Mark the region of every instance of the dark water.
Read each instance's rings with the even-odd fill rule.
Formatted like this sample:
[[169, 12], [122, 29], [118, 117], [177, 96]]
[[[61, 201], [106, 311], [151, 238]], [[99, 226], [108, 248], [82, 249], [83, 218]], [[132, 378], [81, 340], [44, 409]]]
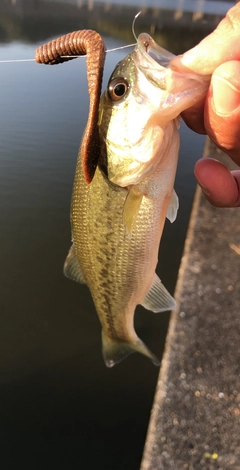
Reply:
[[[88, 98], [85, 65], [85, 58], [55, 67], [40, 66], [34, 63], [0, 63], [0, 193], [0, 235], [1, 257], [0, 282], [0, 351], [0, 465], [3, 470], [73, 469], [132, 470], [139, 468], [153, 397], [159, 371], [147, 359], [135, 354], [112, 370], [107, 370], [101, 356], [100, 326], [87, 288], [67, 280], [62, 273], [62, 266], [70, 244], [69, 208], [77, 151], [88, 113]], [[124, 25], [117, 26], [114, 36], [114, 24], [120, 24], [119, 12], [115, 10], [79, 8], [48, 2], [18, 1], [2, 2], [0, 9], [0, 59], [34, 58], [35, 47], [53, 36], [76, 29], [94, 27], [103, 34], [108, 47], [127, 44], [132, 18], [129, 10], [124, 10]], [[173, 292], [182, 251], [195, 187], [193, 175], [194, 162], [202, 154], [204, 139], [182, 126], [182, 142], [176, 188], [180, 201], [179, 217], [173, 226], [167, 222], [161, 246], [159, 273], [165, 285]], [[138, 307], [136, 317], [136, 328], [139, 335], [160, 358], [163, 350], [169, 315], [165, 313], [157, 316]], [[105, 70], [105, 83], [116, 63], [126, 55], [126, 50], [108, 54]], [[168, 37], [162, 25], [159, 31], [167, 46]], [[153, 26], [150, 10], [144, 21]], [[200, 36], [206, 34], [206, 22], [198, 32]]]

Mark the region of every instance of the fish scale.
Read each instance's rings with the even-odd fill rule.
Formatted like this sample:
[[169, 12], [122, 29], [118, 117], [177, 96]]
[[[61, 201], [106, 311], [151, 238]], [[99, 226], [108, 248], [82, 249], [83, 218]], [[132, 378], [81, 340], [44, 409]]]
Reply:
[[[126, 196], [126, 190], [121, 188], [117, 188], [112, 192], [112, 183], [109, 193], [109, 181], [97, 170], [91, 186], [87, 185], [82, 174], [81, 181], [81, 190], [73, 193], [73, 201], [72, 203], [73, 211], [72, 224], [74, 236], [74, 242], [76, 253], [82, 269], [85, 274], [86, 282], [91, 290], [96, 307], [107, 329], [109, 329], [108, 322], [106, 322], [105, 315], [111, 315], [111, 325], [118, 323], [116, 328], [112, 327], [112, 331], [118, 329], [118, 338], [125, 335], [124, 318], [123, 318], [127, 293], [125, 293], [123, 302], [123, 291], [128, 284], [127, 271], [129, 260], [128, 254], [131, 242], [126, 236], [124, 227], [122, 221], [122, 208], [124, 204]], [[97, 208], [95, 206], [94, 213], [91, 209], [91, 203], [98, 201]], [[121, 311], [121, 321], [119, 321], [118, 311]], [[85, 194], [87, 205], [82, 197]], [[130, 285], [129, 292], [133, 291]], [[85, 223], [86, 216], [89, 220]], [[115, 306], [114, 311], [112, 306]], [[79, 165], [81, 168], [81, 161]]]
[[[135, 343], [138, 339], [133, 326], [133, 314], [136, 304], [140, 303], [148, 290], [150, 286], [154, 272], [152, 265], [156, 266], [158, 247], [161, 229], [161, 220], [160, 213], [162, 209], [158, 201], [153, 202], [150, 198], [144, 196], [135, 227], [130, 237], [127, 231], [123, 220], [123, 210], [128, 192], [125, 188], [121, 188], [109, 182], [99, 168], [97, 169], [91, 185], [87, 184], [81, 171], [81, 156], [80, 154], [72, 201], [72, 228], [74, 244], [77, 257], [86, 282], [91, 292], [105, 334], [113, 341]], [[148, 281], [148, 272], [152, 275]], [[155, 188], [154, 181], [151, 188]]]
[[[178, 207], [178, 200], [173, 188], [178, 158], [179, 144], [179, 113], [184, 109], [203, 97], [209, 83], [194, 74], [179, 74], [166, 66], [174, 56], [156, 44], [150, 36], [144, 33], [139, 36], [136, 49], [117, 65], [100, 100], [98, 126], [100, 149], [97, 168], [90, 184], [86, 182], [84, 172], [84, 151], [80, 148], [73, 190], [71, 213], [72, 238], [73, 242], [64, 266], [64, 272], [70, 278], [86, 283], [90, 290], [102, 327], [102, 349], [106, 366], [111, 367], [133, 352], [139, 352], [149, 358], [157, 366], [159, 362], [156, 357], [138, 337], [134, 328], [134, 313], [137, 305], [142, 304], [146, 309], [158, 312], [175, 308], [175, 302], [155, 273], [158, 257], [159, 245], [166, 216], [172, 222], [176, 219]], [[153, 50], [155, 59], [150, 56]], [[164, 66], [160, 65], [163, 57]]]

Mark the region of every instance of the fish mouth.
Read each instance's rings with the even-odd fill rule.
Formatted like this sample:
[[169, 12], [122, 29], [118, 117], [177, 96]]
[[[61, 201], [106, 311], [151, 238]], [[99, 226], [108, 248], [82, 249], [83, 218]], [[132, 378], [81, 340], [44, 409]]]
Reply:
[[162, 90], [166, 90], [167, 87], [166, 82], [166, 75], [168, 68], [170, 73], [169, 62], [176, 56], [158, 45], [150, 35], [146, 33], [141, 33], [138, 37], [137, 44], [135, 50], [135, 63], [138, 69], [146, 76], [149, 81]]
[[206, 96], [210, 81], [210, 76], [206, 76], [190, 72], [180, 72], [171, 67], [171, 62], [175, 55], [158, 45], [150, 35], [146, 33], [141, 33], [138, 38], [134, 53], [134, 61], [137, 68], [155, 88], [162, 91], [161, 109], [162, 117], [165, 112], [173, 118], [177, 117], [180, 113], [189, 107], [192, 106]]
[[148, 65], [156, 67], [156, 63], [165, 68], [169, 67], [169, 63], [175, 56], [174, 54], [166, 50], [162, 47], [157, 44], [151, 36], [146, 33], [141, 33], [138, 38], [137, 42], [137, 46], [143, 58], [144, 57]]

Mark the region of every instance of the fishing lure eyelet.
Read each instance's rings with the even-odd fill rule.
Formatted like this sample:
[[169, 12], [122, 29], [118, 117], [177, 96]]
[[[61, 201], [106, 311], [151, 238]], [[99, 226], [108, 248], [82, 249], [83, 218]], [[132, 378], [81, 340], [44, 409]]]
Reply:
[[120, 101], [126, 94], [128, 92], [129, 86], [128, 82], [123, 78], [116, 78], [111, 81], [108, 86], [108, 97], [113, 101]]

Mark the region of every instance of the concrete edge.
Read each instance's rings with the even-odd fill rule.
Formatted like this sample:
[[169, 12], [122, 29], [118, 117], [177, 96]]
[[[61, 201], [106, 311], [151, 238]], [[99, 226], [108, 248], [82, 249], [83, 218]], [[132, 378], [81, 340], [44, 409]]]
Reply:
[[[177, 321], [179, 315], [179, 311], [181, 307], [180, 300], [182, 289], [183, 279], [183, 275], [188, 262], [188, 257], [193, 239], [195, 225], [200, 203], [201, 194], [201, 190], [198, 185], [195, 192], [191, 214], [182, 257], [178, 275], [178, 278], [174, 294], [174, 297], [177, 303], [176, 309], [172, 311], [169, 324], [165, 347], [161, 364], [160, 371], [153, 403], [146, 439], [140, 470], [149, 470], [149, 466], [156, 436], [155, 435], [156, 424], [159, 412], [166, 396], [166, 391], [169, 373], [170, 357], [171, 346], [174, 340]], [[203, 157], [209, 155], [210, 142], [208, 138], [204, 148]]]

